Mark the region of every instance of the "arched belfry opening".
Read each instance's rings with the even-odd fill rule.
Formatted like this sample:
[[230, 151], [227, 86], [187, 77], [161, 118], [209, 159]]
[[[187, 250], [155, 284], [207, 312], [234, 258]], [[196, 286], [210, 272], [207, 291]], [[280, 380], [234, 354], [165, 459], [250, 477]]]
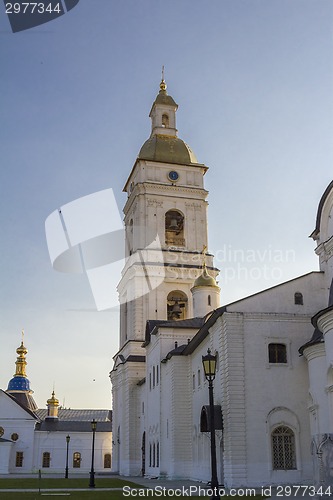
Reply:
[[185, 293], [181, 291], [177, 290], [178, 291], [173, 291], [168, 294], [167, 299], [167, 319], [172, 321], [185, 319], [187, 317], [188, 299]]
[[169, 128], [169, 116], [167, 114], [163, 114], [162, 117], [162, 127], [167, 128]]
[[165, 215], [165, 241], [166, 245], [175, 246], [185, 246], [184, 231], [184, 215], [180, 211], [176, 210], [169, 210]]

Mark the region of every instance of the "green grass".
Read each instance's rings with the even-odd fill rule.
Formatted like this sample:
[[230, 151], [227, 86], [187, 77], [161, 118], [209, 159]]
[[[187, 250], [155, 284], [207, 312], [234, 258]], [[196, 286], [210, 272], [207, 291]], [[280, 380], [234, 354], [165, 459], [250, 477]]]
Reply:
[[[33, 478], [0, 478], [0, 494], [2, 489], [38, 489], [39, 487], [42, 489], [50, 489], [54, 488], [58, 489], [63, 488], [65, 489], [70, 488], [88, 488], [89, 484], [89, 477], [83, 478], [70, 478], [66, 479], [62, 478], [41, 478], [43, 479]], [[116, 478], [103, 478], [95, 477], [95, 482], [96, 488], [121, 488], [126, 485], [134, 487], [140, 487], [138, 484], [128, 481]]]

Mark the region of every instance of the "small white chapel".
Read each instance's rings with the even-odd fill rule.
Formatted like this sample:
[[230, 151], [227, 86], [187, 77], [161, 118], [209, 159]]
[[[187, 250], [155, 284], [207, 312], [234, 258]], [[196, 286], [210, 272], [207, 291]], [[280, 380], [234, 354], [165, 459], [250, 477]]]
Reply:
[[111, 471], [112, 430], [112, 417], [111, 410], [80, 409], [73, 409], [61, 408], [53, 390], [51, 398], [47, 400], [46, 408], [39, 409], [34, 399], [29, 380], [26, 373], [26, 360], [27, 350], [22, 339], [21, 345], [16, 350], [17, 354], [15, 375], [9, 381], [7, 390], [0, 389], [0, 475], [21, 475], [42, 473], [43, 474], [66, 474], [66, 466], [69, 478], [72, 474], [82, 474], [88, 476], [91, 468], [92, 452], [92, 422], [95, 421], [94, 470], [98, 473], [106, 473]]

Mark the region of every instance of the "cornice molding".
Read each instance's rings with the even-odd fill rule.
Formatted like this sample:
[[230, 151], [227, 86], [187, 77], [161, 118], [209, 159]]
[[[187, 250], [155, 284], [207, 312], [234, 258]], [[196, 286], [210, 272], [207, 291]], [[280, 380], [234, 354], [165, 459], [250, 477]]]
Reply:
[[309, 346], [304, 349], [303, 354], [307, 360], [308, 362], [319, 357], [327, 356], [326, 355], [325, 346], [324, 342], [319, 342], [321, 343], [314, 344]]

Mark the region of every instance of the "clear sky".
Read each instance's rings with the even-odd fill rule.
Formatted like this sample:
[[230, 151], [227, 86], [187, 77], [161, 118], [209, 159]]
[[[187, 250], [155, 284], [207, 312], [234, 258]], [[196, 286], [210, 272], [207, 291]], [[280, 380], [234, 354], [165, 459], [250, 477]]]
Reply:
[[1, 337], [0, 387], [4, 389], [14, 372], [15, 350], [21, 341], [21, 329], [25, 328], [25, 343], [29, 351], [27, 371], [37, 404], [43, 408], [54, 387], [60, 402], [71, 408], [108, 408], [111, 404], [109, 372], [112, 368], [112, 357], [118, 349], [118, 310], [97, 313], [86, 276], [58, 273], [51, 268], [43, 225], [49, 214], [62, 205], [99, 190], [112, 187], [121, 210], [125, 200], [122, 189], [140, 148], [150, 133], [149, 110], [158, 90], [163, 63], [169, 92], [179, 105], [177, 120], [178, 135], [189, 144], [200, 161], [210, 167], [205, 179], [209, 194], [209, 250], [216, 255], [215, 265], [221, 269], [220, 282], [223, 304], [318, 268], [313, 241], [307, 237], [314, 229], [317, 207], [322, 193], [332, 179], [333, 151], [333, 58], [333, 5], [331, 0], [82, 0], [72, 11], [47, 24], [14, 35], [0, 3], [1, 135], [0, 205], [1, 251], [0, 333]]

